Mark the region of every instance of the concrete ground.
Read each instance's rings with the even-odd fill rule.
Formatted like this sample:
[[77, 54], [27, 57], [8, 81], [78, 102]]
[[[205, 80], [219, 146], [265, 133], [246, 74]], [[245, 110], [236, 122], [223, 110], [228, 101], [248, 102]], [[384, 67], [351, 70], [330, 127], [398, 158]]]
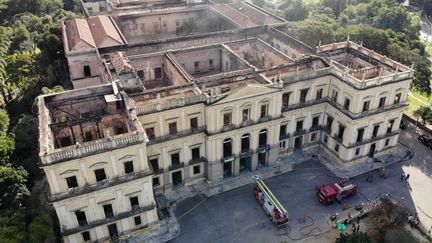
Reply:
[[[263, 210], [255, 200], [252, 192], [254, 184], [250, 184], [231, 191], [226, 192], [207, 198], [202, 195], [198, 195], [180, 202], [176, 204], [175, 213], [181, 226], [181, 234], [171, 242], [290, 242], [294, 241], [305, 242], [333, 242], [338, 234], [329, 225], [328, 216], [341, 211], [340, 205], [336, 203], [329, 206], [322, 206], [315, 198], [314, 189], [317, 185], [333, 183], [339, 179], [328, 169], [317, 160], [312, 159], [295, 166], [294, 171], [265, 180], [268, 186], [288, 211], [290, 220], [287, 229], [277, 231], [275, 226], [271, 224]], [[412, 127], [402, 132], [401, 141], [411, 147], [414, 153], [414, 158], [407, 162], [394, 164], [388, 167], [388, 175], [386, 179], [380, 178], [377, 171], [370, 172], [373, 176], [373, 182], [366, 182], [366, 174], [357, 176], [352, 179], [359, 189], [359, 193], [353, 197], [345, 199], [344, 203], [355, 205], [369, 201], [374, 201], [377, 197], [387, 195], [405, 205], [408, 210], [418, 212], [420, 219], [425, 226], [430, 228], [432, 224], [432, 190], [430, 186], [432, 182], [430, 172], [432, 172], [432, 151], [417, 142], [417, 136]], [[400, 176], [403, 171], [410, 174], [409, 181], [401, 180]]]

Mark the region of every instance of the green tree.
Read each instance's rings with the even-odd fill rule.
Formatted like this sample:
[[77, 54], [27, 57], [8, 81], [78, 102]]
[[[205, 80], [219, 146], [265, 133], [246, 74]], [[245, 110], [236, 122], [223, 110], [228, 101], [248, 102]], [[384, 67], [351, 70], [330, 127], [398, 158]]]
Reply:
[[287, 0], [279, 7], [282, 11], [283, 9], [284, 18], [289, 21], [298, 21], [303, 20], [307, 17], [309, 13], [307, 7], [304, 5], [302, 0]]
[[351, 234], [341, 233], [339, 238], [336, 239], [335, 243], [371, 243], [373, 242], [370, 238], [366, 233], [361, 232], [359, 233], [353, 233]]
[[26, 224], [26, 212], [22, 209], [21, 209], [8, 214], [4, 214], [0, 216], [0, 242], [17, 243], [22, 243], [27, 241]]
[[0, 168], [0, 213], [8, 210], [15, 209], [19, 207], [24, 198], [30, 196], [30, 193], [26, 186], [28, 174], [22, 167], [13, 167], [9, 164], [7, 165], [1, 165]]
[[413, 114], [416, 118], [417, 116], [417, 123], [420, 117], [421, 120], [423, 125], [428, 125], [426, 124], [432, 123], [432, 110], [430, 106], [420, 106], [418, 109], [413, 112]]
[[9, 133], [8, 131], [9, 123], [9, 117], [5, 110], [1, 109], [0, 110], [0, 165], [3, 165], [9, 162], [9, 159], [11, 155], [15, 148], [14, 137], [13, 133]]
[[7, 100], [6, 92], [5, 92], [7, 76], [6, 69], [7, 65], [6, 60], [5, 61], [9, 48], [10, 42], [6, 35], [5, 36], [5, 32], [3, 28], [0, 28], [0, 93], [2, 96], [4, 102], [8, 101]]
[[28, 238], [30, 243], [44, 242], [46, 239], [53, 236], [53, 224], [52, 220], [50, 216], [46, 214], [36, 216], [30, 224], [28, 228], [28, 234], [29, 234]]

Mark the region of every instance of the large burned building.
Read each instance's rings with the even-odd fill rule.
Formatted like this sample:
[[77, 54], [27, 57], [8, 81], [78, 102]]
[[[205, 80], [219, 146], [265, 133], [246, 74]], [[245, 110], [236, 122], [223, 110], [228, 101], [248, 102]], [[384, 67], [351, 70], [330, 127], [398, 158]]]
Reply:
[[50, 199], [58, 216], [64, 242], [105, 241], [140, 236], [157, 231], [161, 226], [154, 195], [160, 194], [202, 183], [214, 187], [226, 178], [242, 175], [275, 165], [279, 159], [298, 150], [319, 149], [341, 164], [359, 162], [376, 153], [384, 153], [397, 144], [399, 133], [399, 125], [414, 70], [349, 41], [311, 48], [280, 31], [286, 21], [252, 5], [240, 2], [217, 4], [210, 2], [202, 3], [131, 1], [87, 1], [82, 3], [88, 18], [71, 20], [63, 23], [64, 46], [74, 90], [52, 95], [39, 97], [40, 158], [50, 186]]

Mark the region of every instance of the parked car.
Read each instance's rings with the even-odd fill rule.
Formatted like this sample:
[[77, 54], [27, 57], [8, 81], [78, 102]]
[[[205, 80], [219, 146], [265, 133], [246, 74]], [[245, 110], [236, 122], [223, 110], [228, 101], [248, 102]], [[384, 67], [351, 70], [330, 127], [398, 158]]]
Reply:
[[407, 128], [408, 124], [408, 122], [404, 119], [402, 119], [400, 123], [400, 128], [401, 130], [405, 130]]
[[426, 146], [431, 149], [432, 149], [432, 137], [425, 135], [421, 135], [418, 137], [418, 141]]

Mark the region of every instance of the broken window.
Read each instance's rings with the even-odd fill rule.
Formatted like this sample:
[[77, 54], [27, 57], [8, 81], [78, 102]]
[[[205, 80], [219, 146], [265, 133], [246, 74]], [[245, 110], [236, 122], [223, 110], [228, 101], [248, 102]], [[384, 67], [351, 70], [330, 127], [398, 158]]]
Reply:
[[178, 165], [180, 164], [180, 160], [179, 153], [174, 153], [172, 154], [171, 155], [171, 165]]
[[103, 169], [96, 169], [98, 170], [94, 170], [95, 175], [97, 183], [98, 182], [106, 179], [106, 177], [105, 170]]
[[214, 70], [214, 68], [213, 59], [209, 59], [209, 70]]
[[200, 157], [200, 148], [198, 147], [191, 149], [192, 160], [198, 160]]
[[78, 187], [78, 185], [77, 181], [76, 176], [73, 176], [65, 178], [69, 189], [72, 188]]
[[79, 211], [75, 211], [75, 213], [79, 226], [84, 226], [88, 224], [87, 221], [85, 212], [81, 211], [77, 210]]
[[129, 198], [131, 207], [133, 209], [139, 208], [139, 201], [138, 196], [133, 196], [135, 197], [131, 197]]
[[246, 108], [242, 110], [242, 122], [246, 122], [247, 121], [250, 119], [250, 108]]
[[155, 138], [155, 134], [154, 127], [150, 128], [146, 128], [145, 131], [147, 135], [148, 139], [152, 140], [153, 139]]
[[190, 120], [190, 125], [191, 129], [198, 129], [198, 118], [196, 117], [192, 118]]
[[134, 170], [133, 161], [128, 161], [124, 163], [125, 174], [131, 173], [135, 171]]
[[300, 98], [299, 102], [301, 103], [305, 103], [306, 101], [306, 97], [309, 89], [304, 89], [300, 91]]
[[177, 127], [176, 122], [171, 122], [173, 123], [169, 123], [169, 134], [173, 134], [177, 133]]
[[156, 158], [152, 159], [149, 160], [151, 166], [154, 171], [155, 171], [159, 170], [158, 161], [158, 159]]
[[228, 113], [224, 113], [223, 116], [223, 124], [224, 126], [228, 126], [231, 125], [231, 121], [232, 123], [231, 118], [232, 117], [231, 114], [232, 116], [231, 112], [226, 112]]
[[316, 95], [316, 100], [322, 99], [322, 97], [323, 89], [321, 88], [322, 89], [318, 89]]
[[91, 77], [91, 70], [89, 65], [84, 65], [83, 69], [84, 67], [84, 76], [87, 77]]
[[114, 216], [113, 209], [111, 204], [105, 204], [107, 205], [103, 205], [104, 213], [106, 218], [112, 218]]
[[162, 71], [161, 67], [158, 67], [154, 69], [155, 79], [160, 79], [162, 76]]

